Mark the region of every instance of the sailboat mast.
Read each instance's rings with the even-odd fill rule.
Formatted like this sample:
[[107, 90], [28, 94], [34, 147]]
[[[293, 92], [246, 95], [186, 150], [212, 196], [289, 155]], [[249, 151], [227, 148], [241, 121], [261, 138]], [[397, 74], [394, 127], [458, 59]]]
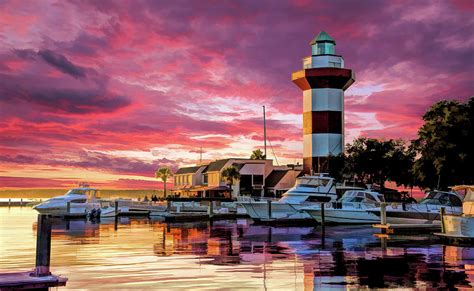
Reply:
[[263, 113], [264, 129], [264, 157], [266, 160], [267, 156], [267, 152], [266, 139], [266, 117], [265, 106], [263, 106]]

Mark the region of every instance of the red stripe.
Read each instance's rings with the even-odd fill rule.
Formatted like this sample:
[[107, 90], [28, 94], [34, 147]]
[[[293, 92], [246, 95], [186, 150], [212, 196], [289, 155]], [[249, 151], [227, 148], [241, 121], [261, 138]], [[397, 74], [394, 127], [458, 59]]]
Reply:
[[329, 133], [342, 134], [343, 130], [343, 113], [340, 111], [314, 111], [310, 112], [303, 112], [303, 128], [304, 134]]
[[354, 81], [352, 70], [348, 69], [336, 68], [315, 68], [311, 69], [306, 69], [295, 72], [292, 75], [292, 80], [302, 91], [314, 88], [330, 88], [341, 89], [346, 90]]

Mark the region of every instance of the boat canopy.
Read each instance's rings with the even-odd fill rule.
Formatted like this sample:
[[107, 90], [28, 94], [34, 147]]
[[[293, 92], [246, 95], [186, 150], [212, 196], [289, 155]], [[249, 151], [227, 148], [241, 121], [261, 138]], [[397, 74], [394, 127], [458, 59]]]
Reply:
[[427, 194], [420, 202], [420, 204], [426, 204], [439, 205], [448, 206], [461, 207], [462, 205], [462, 200], [460, 196], [455, 192], [446, 192], [434, 190], [427, 193]]
[[381, 194], [377, 192], [369, 191], [362, 191], [358, 190], [360, 191], [346, 191], [342, 197], [340, 198], [339, 202], [385, 202], [384, 196]]
[[88, 197], [89, 198], [99, 198], [100, 196], [98, 189], [92, 188], [72, 188], [74, 189], [70, 189], [65, 195], [67, 196], [72, 195], [84, 195]]

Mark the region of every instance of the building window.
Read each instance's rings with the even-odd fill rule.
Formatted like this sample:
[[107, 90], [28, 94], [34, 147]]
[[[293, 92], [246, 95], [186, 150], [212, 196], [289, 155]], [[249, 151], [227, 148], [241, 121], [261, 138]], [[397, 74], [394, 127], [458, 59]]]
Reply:
[[207, 174], [203, 174], [203, 184], [207, 185], [208, 183], [208, 175]]
[[253, 175], [253, 185], [263, 185], [263, 175]]

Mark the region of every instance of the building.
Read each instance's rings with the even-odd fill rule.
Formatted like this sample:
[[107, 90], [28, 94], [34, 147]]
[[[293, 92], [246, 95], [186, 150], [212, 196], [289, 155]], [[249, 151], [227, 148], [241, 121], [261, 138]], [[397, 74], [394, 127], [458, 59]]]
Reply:
[[282, 194], [287, 191], [294, 186], [297, 177], [301, 175], [302, 169], [293, 167], [289, 168], [283, 169], [274, 169], [268, 176], [265, 180], [265, 197], [281, 197]]
[[303, 92], [303, 171], [307, 174], [314, 172], [327, 172], [327, 160], [330, 155], [334, 156], [343, 152], [344, 142], [344, 91], [354, 83], [355, 79], [352, 70], [344, 68], [344, 59], [335, 53], [336, 41], [323, 31], [310, 43], [312, 48], [312, 55], [303, 59], [303, 70], [292, 73], [292, 80]]
[[[260, 160], [232, 158], [213, 161], [209, 164], [189, 167], [180, 168], [174, 175], [174, 182], [173, 195], [181, 197], [235, 197], [239, 195], [260, 196], [274, 196], [284, 190], [288, 189], [294, 185], [297, 176], [301, 173], [301, 169], [283, 167], [275, 168], [272, 160]], [[222, 171], [229, 166], [233, 166], [240, 172], [240, 179], [235, 182], [231, 189], [222, 175]], [[266, 183], [270, 183], [269, 192], [266, 192], [267, 187]]]

